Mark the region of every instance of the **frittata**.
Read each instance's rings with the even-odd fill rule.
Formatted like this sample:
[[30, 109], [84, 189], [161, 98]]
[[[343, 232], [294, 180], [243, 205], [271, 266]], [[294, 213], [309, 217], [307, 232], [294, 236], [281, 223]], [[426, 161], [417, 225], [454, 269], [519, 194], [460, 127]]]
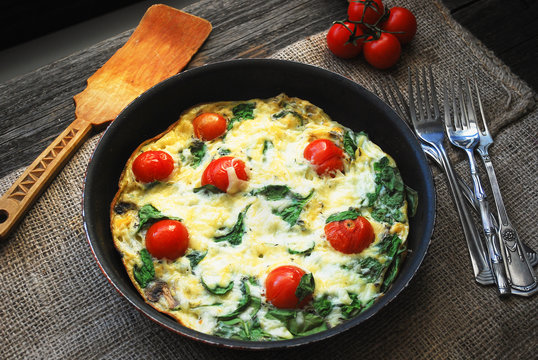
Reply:
[[226, 101], [197, 105], [188, 110], [164, 133], [143, 143], [128, 160], [119, 183], [119, 190], [111, 206], [111, 229], [115, 245], [122, 257], [127, 273], [145, 301], [156, 309], [171, 316], [185, 326], [207, 334], [242, 340], [281, 340], [312, 334], [335, 326], [359, 314], [373, 304], [390, 286], [405, 255], [409, 227], [408, 218], [416, 200], [411, 190], [405, 186], [393, 159], [370, 140], [367, 134], [353, 131], [331, 120], [323, 110], [307, 101], [281, 94], [273, 98], [242, 101]]

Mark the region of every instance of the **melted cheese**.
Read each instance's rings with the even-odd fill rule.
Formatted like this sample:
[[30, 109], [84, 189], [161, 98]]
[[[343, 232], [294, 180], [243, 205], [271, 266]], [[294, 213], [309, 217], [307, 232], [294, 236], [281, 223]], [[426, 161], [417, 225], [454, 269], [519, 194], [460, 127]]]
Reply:
[[[264, 100], [255, 99], [255, 119], [236, 122], [224, 137], [206, 143], [207, 151], [198, 167], [191, 166], [192, 155], [188, 147], [193, 140], [192, 120], [202, 112], [218, 112], [231, 119], [233, 107], [240, 102], [222, 102], [197, 106], [185, 112], [178, 123], [161, 136], [141, 146], [128, 162], [120, 183], [120, 188], [116, 202], [134, 203], [137, 209], [149, 203], [167, 216], [180, 218], [189, 231], [189, 250], [208, 251], [202, 261], [193, 269], [185, 256], [173, 261], [154, 259], [156, 278], [166, 283], [179, 306], [172, 310], [162, 298], [157, 302], [147, 301], [154, 307], [173, 316], [187, 326], [205, 333], [214, 333], [218, 324], [218, 317], [233, 311], [242, 297], [240, 282], [247, 277], [256, 278], [258, 283], [249, 285], [251, 294], [258, 296], [265, 302], [263, 285], [268, 272], [281, 265], [293, 264], [313, 274], [315, 281], [314, 299], [327, 295], [335, 306], [325, 321], [332, 327], [342, 322], [340, 306], [351, 304], [350, 294], [356, 294], [363, 305], [380, 295], [378, 284], [368, 283], [362, 275], [345, 267], [352, 259], [377, 258], [381, 263], [392, 260], [381, 254], [376, 246], [387, 234], [397, 234], [404, 243], [408, 233], [408, 222], [394, 224], [390, 227], [374, 220], [364, 205], [368, 194], [375, 191], [374, 163], [387, 156], [394, 167], [394, 161], [365, 136], [357, 136], [356, 160], [346, 159], [344, 172], [332, 177], [318, 175], [302, 154], [305, 147], [316, 138], [329, 138], [341, 146], [345, 128], [334, 122], [320, 109], [305, 101], [281, 95], [275, 98]], [[375, 242], [360, 254], [347, 255], [334, 250], [324, 237], [325, 220], [332, 214], [346, 210], [356, 206], [372, 224], [375, 232]], [[145, 229], [137, 231], [139, 219], [135, 208], [123, 214], [112, 213], [111, 228], [116, 246], [122, 255], [127, 271], [132, 278], [133, 267], [140, 265], [139, 253], [145, 246]], [[204, 169], [224, 149], [247, 164], [249, 181], [240, 181], [232, 167], [228, 172], [229, 186], [226, 194], [206, 194], [192, 192], [198, 186]], [[148, 150], [160, 150], [168, 152], [178, 165], [167, 181], [148, 186], [135, 181], [131, 168], [135, 155]], [[268, 185], [286, 185], [295, 193], [305, 197], [313, 190], [314, 194], [300, 214], [300, 224], [291, 226], [275, 213], [291, 205], [290, 198], [272, 201], [248, 193]], [[276, 338], [294, 337], [280, 321], [265, 317], [268, 308], [262, 306], [257, 315], [262, 329]], [[233, 246], [226, 242], [215, 242], [214, 238], [233, 227], [239, 216], [248, 206], [244, 219], [245, 233], [240, 244]], [[207, 291], [202, 284], [201, 278], [209, 288], [224, 287], [233, 282], [234, 286], [229, 293], [219, 296]], [[293, 110], [280, 117], [274, 118], [283, 108], [282, 103], [293, 104]], [[313, 248], [310, 255], [291, 254], [288, 250], [302, 251]], [[146, 299], [145, 292], [133, 281]]]

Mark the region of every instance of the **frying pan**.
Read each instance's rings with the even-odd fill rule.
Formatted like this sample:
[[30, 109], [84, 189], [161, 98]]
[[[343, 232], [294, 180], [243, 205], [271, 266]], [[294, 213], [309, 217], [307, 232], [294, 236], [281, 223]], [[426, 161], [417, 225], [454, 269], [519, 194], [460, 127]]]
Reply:
[[[161, 82], [137, 98], [124, 109], [103, 135], [94, 152], [86, 173], [83, 197], [83, 220], [88, 241], [99, 266], [112, 285], [136, 308], [155, 322], [181, 335], [210, 344], [243, 349], [264, 349], [292, 347], [326, 339], [357, 326], [373, 316], [394, 299], [408, 284], [418, 269], [427, 251], [434, 226], [435, 214], [435, 193], [431, 171], [424, 155], [411, 129], [379, 98], [359, 85], [335, 73], [316, 67], [290, 61], [261, 59], [247, 59], [221, 62], [192, 69]], [[216, 337], [187, 328], [146, 304], [130, 281], [111, 237], [109, 211], [110, 204], [117, 190], [117, 183], [127, 160], [140, 143], [161, 133], [177, 120], [183, 111], [199, 103], [228, 100], [243, 100], [273, 97], [283, 92], [288, 95], [305, 99], [320, 107], [334, 120], [356, 131], [365, 131], [373, 142], [377, 144], [395, 159], [405, 183], [418, 192], [419, 200], [416, 215], [410, 219], [410, 231], [408, 239], [408, 254], [393, 285], [375, 304], [351, 320], [323, 332], [289, 340], [262, 342], [253, 342]]]

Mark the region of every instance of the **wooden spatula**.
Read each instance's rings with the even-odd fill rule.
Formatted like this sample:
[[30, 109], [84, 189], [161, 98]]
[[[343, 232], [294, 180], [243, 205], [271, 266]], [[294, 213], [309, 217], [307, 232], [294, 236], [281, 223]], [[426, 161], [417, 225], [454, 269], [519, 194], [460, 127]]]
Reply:
[[211, 24], [205, 20], [164, 5], [154, 5], [147, 10], [141, 21], [125, 45], [121, 48], [94, 74], [88, 79], [86, 89], [74, 97], [76, 108], [74, 122], [49, 145], [0, 199], [0, 239], [6, 237], [27, 210], [88, 136], [92, 128], [108, 124], [115, 119], [122, 109], [143, 92], [159, 82], [181, 71], [204, 42], [211, 31]]

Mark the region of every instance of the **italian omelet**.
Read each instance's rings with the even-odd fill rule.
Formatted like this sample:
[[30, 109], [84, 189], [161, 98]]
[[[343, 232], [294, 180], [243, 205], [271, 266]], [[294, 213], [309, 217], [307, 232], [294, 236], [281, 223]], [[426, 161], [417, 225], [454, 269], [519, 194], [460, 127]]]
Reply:
[[[162, 134], [143, 143], [128, 160], [119, 183], [119, 190], [111, 206], [111, 229], [115, 245], [134, 285], [148, 304], [174, 318], [185, 326], [207, 334], [246, 340], [279, 340], [312, 334], [335, 326], [361, 313], [380, 297], [394, 279], [405, 254], [408, 231], [408, 208], [413, 206], [393, 159], [369, 139], [367, 134], [353, 131], [331, 120], [323, 110], [306, 101], [281, 94], [273, 98], [244, 101], [227, 101], [198, 105], [184, 112], [178, 121]], [[175, 259], [152, 255], [148, 242], [150, 227], [164, 219], [178, 221], [188, 235]], [[350, 253], [337, 250], [327, 238], [327, 224], [351, 224], [360, 217], [371, 226], [371, 238]], [[301, 282], [294, 289], [297, 300], [292, 307], [283, 305], [269, 295], [268, 274], [277, 269], [290, 266], [301, 270]], [[137, 156], [151, 151], [165, 152], [171, 167], [164, 179], [140, 181], [132, 170]], [[193, 120], [205, 113], [217, 114], [225, 120], [224, 132], [208, 141], [193, 128]], [[315, 158], [307, 158], [305, 149], [317, 139], [335, 146], [331, 171], [321, 173]], [[224, 188], [206, 173], [211, 163], [222, 158], [232, 158], [244, 165], [244, 175], [231, 167], [227, 168]], [[286, 286], [277, 284], [278, 291]]]

